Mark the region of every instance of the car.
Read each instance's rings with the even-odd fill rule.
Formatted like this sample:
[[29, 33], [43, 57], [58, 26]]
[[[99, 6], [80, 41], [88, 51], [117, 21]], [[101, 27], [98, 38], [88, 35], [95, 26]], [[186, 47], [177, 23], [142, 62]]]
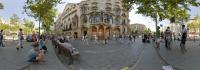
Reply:
[[26, 37], [26, 41], [29, 42], [33, 42], [33, 39], [31, 35], [27, 35]]

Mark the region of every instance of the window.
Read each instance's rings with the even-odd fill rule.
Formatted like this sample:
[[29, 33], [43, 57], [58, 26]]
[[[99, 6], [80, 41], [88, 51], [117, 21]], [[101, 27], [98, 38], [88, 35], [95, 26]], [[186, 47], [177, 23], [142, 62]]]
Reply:
[[124, 18], [122, 21], [122, 25], [125, 25], [126, 24], [126, 20]]

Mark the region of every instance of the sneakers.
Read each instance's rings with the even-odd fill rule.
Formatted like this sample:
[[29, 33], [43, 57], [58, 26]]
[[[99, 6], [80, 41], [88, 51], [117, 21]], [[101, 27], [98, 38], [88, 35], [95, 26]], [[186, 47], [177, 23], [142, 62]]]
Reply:
[[19, 50], [18, 46], [17, 48], [16, 48], [18, 52]]
[[23, 47], [22, 45], [19, 49], [19, 47], [16, 47], [16, 48], [18, 52], [20, 48], [24, 48]]

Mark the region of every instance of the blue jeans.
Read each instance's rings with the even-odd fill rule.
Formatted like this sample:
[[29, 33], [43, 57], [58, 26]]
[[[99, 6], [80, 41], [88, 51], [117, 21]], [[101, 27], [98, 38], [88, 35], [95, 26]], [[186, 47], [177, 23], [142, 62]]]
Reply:
[[18, 45], [19, 47], [23, 47], [22, 40], [19, 40]]
[[3, 40], [0, 40], [0, 47], [4, 47], [3, 42]]
[[37, 56], [33, 56], [27, 61], [30, 62], [37, 62], [36, 57]]

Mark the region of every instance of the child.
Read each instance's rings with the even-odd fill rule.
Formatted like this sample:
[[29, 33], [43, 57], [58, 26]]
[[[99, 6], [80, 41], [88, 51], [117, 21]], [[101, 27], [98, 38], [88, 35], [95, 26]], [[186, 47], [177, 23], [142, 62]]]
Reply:
[[43, 50], [39, 50], [39, 46], [38, 42], [34, 42], [36, 43], [33, 43], [32, 47], [33, 45], [33, 49], [30, 50], [29, 54], [29, 58], [28, 62], [45, 62], [44, 59], [44, 51]]
[[38, 62], [36, 59], [38, 55], [39, 51], [39, 46], [38, 42], [34, 42], [36, 43], [33, 43], [32, 47], [33, 47], [29, 52], [29, 58], [28, 62]]
[[44, 50], [44, 54], [45, 53], [47, 52], [47, 48], [43, 40], [42, 39], [41, 37], [40, 39], [40, 50]]

